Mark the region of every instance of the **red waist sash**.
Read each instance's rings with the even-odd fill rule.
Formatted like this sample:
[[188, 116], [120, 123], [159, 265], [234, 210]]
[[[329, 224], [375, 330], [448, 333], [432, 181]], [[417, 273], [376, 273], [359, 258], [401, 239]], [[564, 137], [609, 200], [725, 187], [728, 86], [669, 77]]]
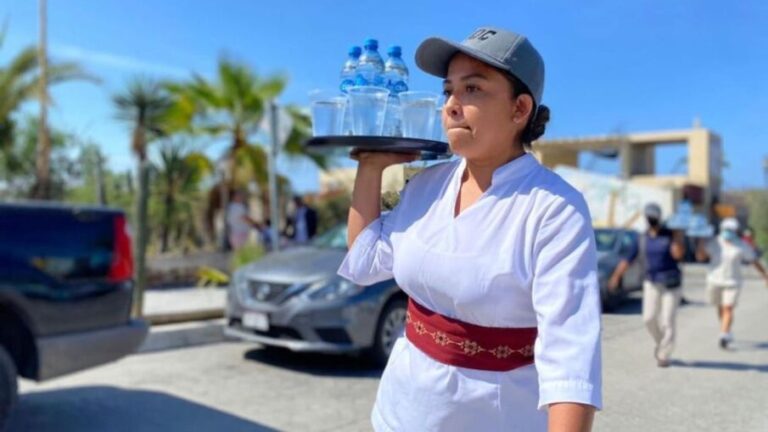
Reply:
[[411, 343], [427, 355], [442, 363], [465, 368], [493, 371], [508, 371], [534, 363], [533, 350], [538, 328], [505, 328], [485, 327], [467, 323], [438, 314], [409, 299], [406, 321], [406, 336]]

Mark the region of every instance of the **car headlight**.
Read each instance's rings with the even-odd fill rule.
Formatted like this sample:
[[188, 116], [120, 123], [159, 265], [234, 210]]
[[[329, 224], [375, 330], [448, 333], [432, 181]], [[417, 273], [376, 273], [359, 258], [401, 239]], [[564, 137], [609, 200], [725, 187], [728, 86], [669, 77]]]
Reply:
[[247, 291], [247, 280], [245, 271], [241, 270], [234, 271], [230, 288], [230, 292], [235, 295], [241, 300], [245, 299]]
[[321, 300], [328, 301], [346, 297], [351, 297], [361, 292], [365, 288], [340, 277], [336, 277], [325, 283], [320, 283], [313, 286], [306, 292], [307, 297], [313, 300]]

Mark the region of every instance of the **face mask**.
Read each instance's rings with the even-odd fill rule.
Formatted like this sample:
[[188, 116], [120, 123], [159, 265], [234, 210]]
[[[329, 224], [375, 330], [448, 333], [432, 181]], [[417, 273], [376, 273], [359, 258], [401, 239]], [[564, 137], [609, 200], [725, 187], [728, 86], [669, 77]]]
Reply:
[[735, 242], [738, 238], [737, 233], [731, 230], [723, 230], [721, 233], [721, 237], [725, 240], [731, 242]]
[[648, 217], [650, 218], [647, 218], [647, 221], [650, 227], [655, 227], [659, 225], [659, 220], [660, 219]]

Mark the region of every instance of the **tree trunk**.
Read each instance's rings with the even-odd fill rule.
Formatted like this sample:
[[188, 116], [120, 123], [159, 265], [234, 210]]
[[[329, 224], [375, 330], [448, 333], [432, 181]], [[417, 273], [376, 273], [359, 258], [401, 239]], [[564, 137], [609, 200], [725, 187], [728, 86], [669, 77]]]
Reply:
[[173, 211], [175, 205], [173, 193], [173, 182], [170, 178], [167, 183], [167, 188], [164, 200], [164, 212], [161, 239], [161, 252], [167, 252], [169, 248], [169, 242], [171, 227], [171, 222]]
[[34, 198], [47, 200], [51, 198], [50, 171], [50, 139], [47, 124], [47, 106], [48, 102], [47, 87], [47, 34], [46, 0], [39, 0], [39, 12], [40, 38], [38, 50], [38, 59], [40, 71], [39, 93], [40, 111], [38, 134], [38, 143], [36, 163], [36, 180], [32, 195]]
[[104, 161], [100, 151], [98, 151], [96, 155], [97, 161], [96, 167], [97, 187], [97, 198], [99, 205], [104, 206], [108, 205], [107, 196], [107, 190], [104, 173], [103, 163]]
[[143, 304], [144, 294], [146, 287], [146, 252], [148, 240], [147, 220], [148, 216], [149, 178], [149, 163], [144, 159], [140, 159], [138, 166], [138, 194], [136, 204], [136, 218], [135, 261], [135, 284], [133, 308], [133, 316], [138, 317], [143, 316]]

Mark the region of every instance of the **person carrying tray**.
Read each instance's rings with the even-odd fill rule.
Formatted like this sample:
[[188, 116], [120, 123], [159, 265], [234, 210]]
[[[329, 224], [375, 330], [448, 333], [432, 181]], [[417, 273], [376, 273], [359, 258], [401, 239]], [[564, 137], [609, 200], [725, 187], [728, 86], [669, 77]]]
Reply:
[[526, 36], [488, 26], [476, 31], [460, 44], [436, 37], [425, 40], [416, 51], [416, 64], [423, 70], [444, 79], [443, 125], [456, 160], [426, 168], [408, 182], [395, 209], [382, 215], [380, 208], [382, 172], [386, 166], [416, 160], [417, 155], [357, 151], [352, 155], [359, 163], [348, 221], [348, 251], [338, 274], [362, 286], [393, 278], [409, 297], [405, 335], [397, 340], [382, 376], [371, 418], [375, 431], [589, 431], [596, 410], [602, 407], [600, 295], [594, 234], [587, 205], [581, 194], [528, 153], [532, 141], [543, 135], [550, 111], [542, 102], [545, 62]]

